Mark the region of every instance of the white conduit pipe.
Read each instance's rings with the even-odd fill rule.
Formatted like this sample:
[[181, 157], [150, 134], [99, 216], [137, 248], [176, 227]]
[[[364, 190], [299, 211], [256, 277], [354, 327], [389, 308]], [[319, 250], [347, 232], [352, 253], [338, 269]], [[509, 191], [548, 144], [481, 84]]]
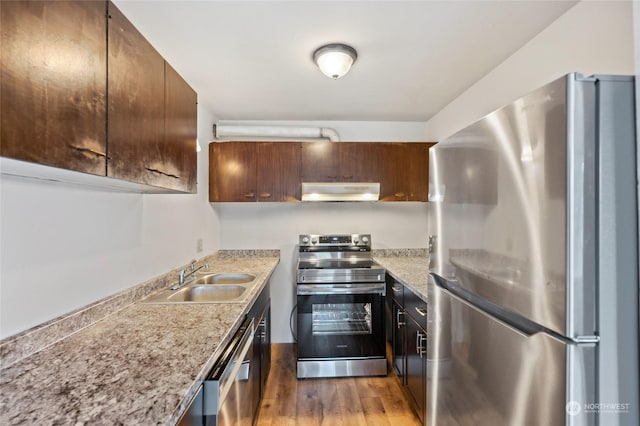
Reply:
[[333, 142], [337, 142], [341, 139], [335, 129], [322, 127], [282, 126], [264, 126], [215, 124], [214, 129], [215, 137], [219, 139], [228, 139], [249, 137], [254, 138], [289, 138], [294, 139], [298, 138], [309, 139], [328, 139]]

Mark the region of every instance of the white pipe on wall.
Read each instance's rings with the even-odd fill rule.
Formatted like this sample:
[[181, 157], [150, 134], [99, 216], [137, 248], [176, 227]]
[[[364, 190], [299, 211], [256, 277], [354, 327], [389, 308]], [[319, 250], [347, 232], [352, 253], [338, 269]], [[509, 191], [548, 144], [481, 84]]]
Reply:
[[300, 126], [265, 126], [243, 125], [216, 124], [214, 127], [214, 135], [216, 139], [253, 138], [267, 139], [272, 138], [305, 139], [328, 139], [334, 143], [340, 140], [339, 136], [335, 129], [322, 127]]

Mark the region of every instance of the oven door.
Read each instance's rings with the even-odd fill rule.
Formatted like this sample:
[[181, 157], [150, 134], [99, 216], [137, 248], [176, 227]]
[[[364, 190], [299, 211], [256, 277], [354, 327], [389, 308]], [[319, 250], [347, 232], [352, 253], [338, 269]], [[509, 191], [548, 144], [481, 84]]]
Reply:
[[384, 323], [384, 283], [349, 285], [338, 286], [326, 285], [299, 286], [297, 299], [298, 321], [298, 334], [297, 338], [298, 360], [314, 360], [344, 358], [377, 358], [385, 356]]

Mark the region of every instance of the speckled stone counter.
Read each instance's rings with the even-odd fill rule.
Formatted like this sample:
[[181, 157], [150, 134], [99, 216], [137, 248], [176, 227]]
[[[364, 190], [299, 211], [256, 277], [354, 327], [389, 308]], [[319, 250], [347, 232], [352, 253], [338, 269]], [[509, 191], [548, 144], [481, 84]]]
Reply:
[[426, 250], [416, 249], [410, 249], [406, 250], [374, 250], [374, 260], [384, 267], [391, 276], [403, 284], [427, 303], [427, 293], [428, 269], [429, 259]]
[[153, 305], [136, 302], [4, 368], [0, 372], [0, 424], [129, 424], [133, 425], [172, 424], [178, 420], [189, 401], [241, 323], [252, 304], [266, 284], [279, 260], [278, 256], [261, 256], [251, 252], [237, 253], [223, 252], [207, 259], [211, 273], [240, 272], [253, 273], [258, 281], [243, 301], [234, 303]]

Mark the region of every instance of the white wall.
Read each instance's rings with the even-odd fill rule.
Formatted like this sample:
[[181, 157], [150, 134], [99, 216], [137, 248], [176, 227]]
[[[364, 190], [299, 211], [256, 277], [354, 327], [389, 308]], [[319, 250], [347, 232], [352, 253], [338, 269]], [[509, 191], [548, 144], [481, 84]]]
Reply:
[[[6, 337], [154, 277], [191, 260], [219, 249], [219, 218], [208, 202], [208, 153], [206, 146], [211, 137], [211, 126], [215, 119], [209, 111], [198, 106], [198, 136], [204, 149], [198, 154], [198, 194], [181, 195], [118, 193], [0, 175], [0, 337]], [[196, 238], [203, 238], [204, 252], [196, 253]]]
[[496, 109], [569, 72], [580, 72], [586, 74], [633, 74], [633, 19], [632, 2], [602, 1], [582, 1], [568, 11], [525, 45], [430, 119], [426, 125], [426, 138], [434, 140], [441, 140]]
[[[297, 259], [296, 246], [299, 234], [312, 233], [371, 233], [374, 248], [424, 248], [427, 244], [427, 203], [213, 203], [214, 208], [219, 215], [221, 223], [221, 247], [229, 249], [250, 248], [275, 248], [281, 250], [281, 262], [274, 273], [271, 283], [273, 338], [274, 342], [293, 342], [289, 327], [289, 316], [295, 301], [295, 271]], [[225, 121], [226, 124], [308, 125], [333, 128], [337, 130], [342, 141], [423, 141], [424, 122], [295, 122]]]

